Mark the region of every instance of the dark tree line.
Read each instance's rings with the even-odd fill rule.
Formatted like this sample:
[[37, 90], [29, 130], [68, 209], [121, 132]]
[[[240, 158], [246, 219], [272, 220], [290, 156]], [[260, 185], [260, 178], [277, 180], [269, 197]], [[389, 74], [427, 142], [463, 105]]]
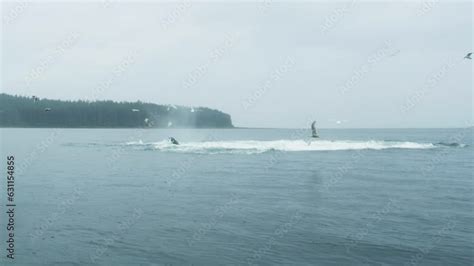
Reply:
[[203, 107], [193, 108], [178, 106], [168, 106], [139, 102], [89, 101], [68, 101], [41, 99], [34, 97], [15, 96], [1, 93], [0, 98], [0, 127], [53, 127], [118, 128], [159, 127], [214, 128], [228, 128], [233, 127], [230, 115], [219, 111]]

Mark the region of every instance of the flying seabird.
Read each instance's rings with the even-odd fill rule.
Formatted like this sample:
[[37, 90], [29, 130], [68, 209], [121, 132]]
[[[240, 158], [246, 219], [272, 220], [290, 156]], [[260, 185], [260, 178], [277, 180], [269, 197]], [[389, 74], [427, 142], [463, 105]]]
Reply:
[[51, 111], [53, 109], [49, 108], [45, 108], [44, 111], [47, 112]]
[[471, 57], [472, 53], [473, 52], [469, 53], [463, 58], [466, 59], [473, 59]]
[[145, 126], [150, 127], [154, 126], [153, 125], [153, 123], [149, 118], [145, 118], [144, 120]]
[[137, 109], [132, 109], [132, 112], [139, 112], [141, 110]]
[[329, 121], [339, 125], [343, 124], [348, 122], [348, 120], [342, 120], [332, 119], [327, 120]]

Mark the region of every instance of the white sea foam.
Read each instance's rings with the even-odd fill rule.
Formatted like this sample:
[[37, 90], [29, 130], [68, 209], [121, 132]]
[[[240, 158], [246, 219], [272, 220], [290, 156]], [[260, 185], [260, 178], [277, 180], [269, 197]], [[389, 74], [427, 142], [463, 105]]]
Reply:
[[145, 143], [141, 140], [137, 140], [139, 141], [131, 141], [126, 143], [126, 145], [145, 145]]
[[273, 150], [276, 151], [295, 152], [302, 151], [327, 151], [350, 150], [372, 150], [395, 149], [430, 149], [438, 147], [431, 143], [404, 142], [394, 141], [379, 141], [375, 140], [365, 141], [337, 140], [333, 141], [327, 140], [315, 140], [310, 142], [303, 140], [282, 140], [266, 141], [246, 140], [224, 141], [190, 142], [181, 142], [180, 145], [173, 145], [167, 140], [151, 143], [144, 143], [140, 140], [135, 142], [128, 142], [127, 145], [143, 145], [150, 149], [162, 151], [168, 151], [190, 153], [243, 153], [250, 154], [261, 153]]

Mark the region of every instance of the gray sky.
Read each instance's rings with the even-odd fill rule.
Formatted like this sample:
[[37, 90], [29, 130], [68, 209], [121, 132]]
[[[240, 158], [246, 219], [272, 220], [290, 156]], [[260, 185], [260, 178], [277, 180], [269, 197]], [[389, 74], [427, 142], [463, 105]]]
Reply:
[[235, 126], [262, 127], [303, 127], [314, 117], [321, 127], [454, 127], [472, 124], [473, 111], [472, 60], [462, 60], [472, 49], [472, 5], [471, 1], [448, 3], [441, 1], [377, 3], [363, 1], [302, 3], [262, 1], [236, 2], [231, 4], [187, 2], [158, 3], [150, 2], [103, 1], [75, 3], [31, 3], [3, 2], [2, 7], [2, 64], [1, 91], [13, 94], [36, 95], [42, 98], [136, 100], [165, 104], [212, 107], [231, 114]]

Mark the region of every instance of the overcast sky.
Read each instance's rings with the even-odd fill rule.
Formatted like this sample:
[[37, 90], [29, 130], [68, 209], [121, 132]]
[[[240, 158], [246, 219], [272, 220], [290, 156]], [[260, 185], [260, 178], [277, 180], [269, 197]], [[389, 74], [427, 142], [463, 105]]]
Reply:
[[472, 48], [472, 2], [444, 3], [440, 1], [378, 3], [364, 1], [296, 3], [289, 2], [253, 1], [228, 4], [188, 2], [161, 3], [153, 2], [133, 3], [124, 1], [83, 2], [81, 3], [22, 3], [10, 2], [2, 4], [2, 65], [1, 92], [59, 99], [106, 99], [208, 107], [221, 110], [231, 115], [235, 126], [254, 127], [302, 127], [315, 118], [321, 127], [457, 127], [472, 124], [473, 112], [472, 60], [462, 59]]

